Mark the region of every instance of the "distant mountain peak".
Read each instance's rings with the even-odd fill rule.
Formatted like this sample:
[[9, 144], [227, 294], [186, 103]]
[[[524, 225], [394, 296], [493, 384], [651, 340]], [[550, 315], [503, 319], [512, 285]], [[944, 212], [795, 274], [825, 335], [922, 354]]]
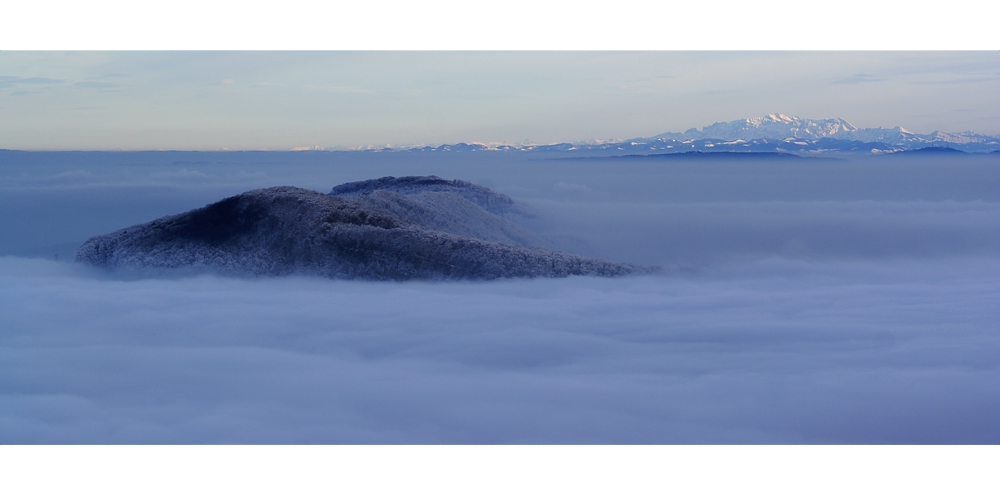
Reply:
[[761, 122], [765, 121], [780, 122], [785, 122], [790, 123], [796, 121], [797, 117], [794, 118], [780, 113], [776, 114], [769, 114], [764, 117], [752, 119], [746, 119], [749, 121], [754, 121]]
[[930, 134], [917, 134], [898, 126], [891, 128], [858, 128], [843, 118], [815, 119], [807, 119], [789, 116], [781, 113], [773, 113], [761, 117], [741, 119], [727, 122], [717, 122], [699, 129], [693, 127], [682, 133], [669, 132], [657, 135], [651, 139], [684, 141], [689, 140], [719, 139], [728, 141], [741, 140], [785, 140], [796, 139], [814, 141], [826, 138], [848, 141], [859, 141], [869, 143], [881, 143], [911, 149], [933, 144], [988, 144], [996, 141], [996, 137], [978, 134], [968, 131], [960, 133], [948, 133], [937, 131]]
[[817, 139], [832, 137], [857, 130], [855, 126], [840, 118], [817, 120], [792, 117], [778, 112], [761, 117], [743, 119], [727, 122], [718, 122], [700, 129], [693, 128], [681, 133], [665, 133], [655, 136], [654, 139], [705, 139], [709, 138], [730, 140], [743, 139], [767, 139], [806, 138]]

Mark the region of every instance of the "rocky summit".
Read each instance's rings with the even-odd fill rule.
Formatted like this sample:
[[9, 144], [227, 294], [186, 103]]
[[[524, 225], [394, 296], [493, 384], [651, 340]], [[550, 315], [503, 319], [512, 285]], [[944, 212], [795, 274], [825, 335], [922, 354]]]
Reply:
[[239, 276], [318, 275], [333, 278], [387, 280], [426, 279], [492, 279], [510, 277], [560, 277], [572, 275], [615, 276], [650, 270], [642, 267], [541, 249], [548, 242], [508, 218], [526, 214], [509, 197], [474, 184], [432, 177], [390, 177], [341, 185], [328, 194], [289, 186], [254, 190], [184, 213], [166, 217], [89, 239], [76, 252], [77, 261], [115, 269], [142, 272], [172, 269], [203, 271]]

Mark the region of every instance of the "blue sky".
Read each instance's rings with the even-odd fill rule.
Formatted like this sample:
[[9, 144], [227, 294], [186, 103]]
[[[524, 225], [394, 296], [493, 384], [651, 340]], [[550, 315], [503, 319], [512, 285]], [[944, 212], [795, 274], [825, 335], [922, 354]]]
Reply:
[[306, 146], [330, 148], [470, 142], [553, 142], [639, 137], [776, 112], [808, 118], [842, 117], [860, 127], [900, 125], [914, 132], [970, 130], [988, 134], [1000, 134], [1000, 52], [691, 52], [661, 51], [629, 52], [416, 52], [380, 51], [178, 52], [106, 51], [100, 52], [0, 51], [0, 148], [36, 150], [87, 149], [287, 149]]

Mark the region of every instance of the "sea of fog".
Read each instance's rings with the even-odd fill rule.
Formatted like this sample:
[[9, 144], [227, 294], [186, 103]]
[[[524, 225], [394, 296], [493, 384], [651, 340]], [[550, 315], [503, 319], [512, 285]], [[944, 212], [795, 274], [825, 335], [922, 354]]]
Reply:
[[[1000, 156], [901, 155], [845, 159], [768, 160], [627, 158], [575, 159], [530, 153], [191, 153], [0, 153], [0, 443], [1000, 443]], [[609, 279], [581, 277], [481, 282], [365, 282], [302, 277], [249, 279], [171, 274], [147, 278], [127, 277], [71, 262], [74, 249], [88, 237], [197, 207], [253, 188], [291, 185], [325, 191], [342, 182], [380, 177], [430, 174], [478, 183], [514, 197], [536, 213], [525, 223], [570, 252], [664, 268], [657, 274]]]

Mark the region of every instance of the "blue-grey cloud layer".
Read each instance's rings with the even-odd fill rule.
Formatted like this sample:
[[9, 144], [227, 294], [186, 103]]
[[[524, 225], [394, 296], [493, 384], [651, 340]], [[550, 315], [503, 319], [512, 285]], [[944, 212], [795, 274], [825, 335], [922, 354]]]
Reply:
[[[4, 154], [0, 182], [0, 443], [1000, 443], [1000, 307], [1000, 189], [996, 157], [970, 156], [917, 160], [900, 156], [843, 161], [665, 164], [527, 159], [518, 155], [284, 154]], [[246, 189], [285, 184], [324, 190], [345, 181], [405, 174], [431, 174], [480, 182], [525, 202], [538, 213], [534, 226], [571, 250], [622, 261], [661, 264], [663, 275], [615, 279], [514, 280], [491, 283], [370, 283], [298, 278], [247, 280], [208, 277], [127, 279], [62, 261], [87, 237], [192, 208]]]
[[692, 277], [644, 277], [609, 280], [580, 278], [473, 284], [386, 284], [303, 279], [241, 280], [210, 278], [123, 281], [108, 279], [82, 268], [42, 260], [0, 259], [2, 313], [0, 436], [3, 443], [149, 442], [436, 443], [712, 443], [997, 443], [1000, 427], [995, 413], [1000, 400], [1000, 352], [995, 319], [999, 284], [996, 259], [960, 258], [927, 261], [801, 263], [775, 259]]

